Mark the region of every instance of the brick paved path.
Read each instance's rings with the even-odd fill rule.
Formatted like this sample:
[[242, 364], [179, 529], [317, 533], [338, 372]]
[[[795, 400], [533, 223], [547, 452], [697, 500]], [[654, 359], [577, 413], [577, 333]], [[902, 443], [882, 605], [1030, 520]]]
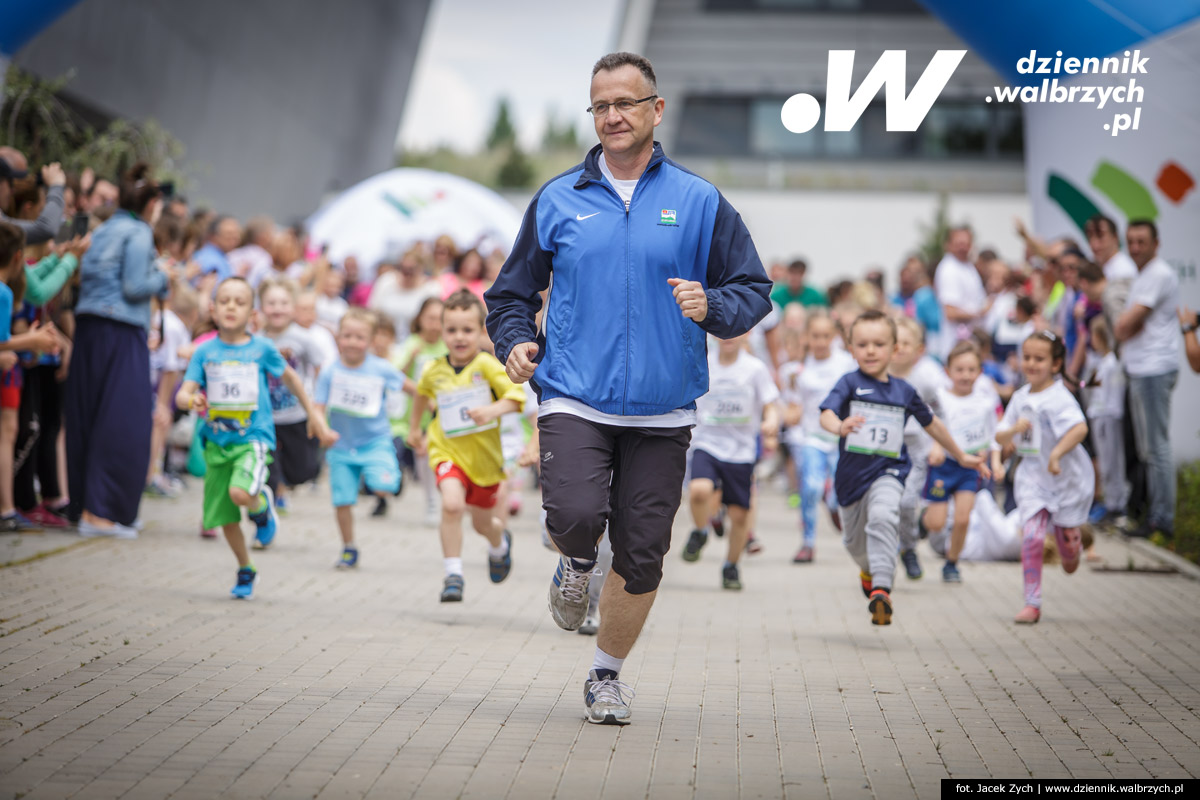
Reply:
[[[937, 797], [941, 777], [1182, 777], [1200, 773], [1200, 584], [1178, 576], [1048, 569], [1043, 623], [1020, 629], [1009, 621], [1020, 605], [1020, 569], [1014, 564], [966, 565], [963, 586], [899, 580], [893, 626], [872, 628], [852, 565], [830, 530], [822, 530], [816, 565], [792, 566], [795, 518], [778, 495], [767, 493], [760, 529], [767, 551], [745, 564], [740, 595], [719, 589], [721, 541], [695, 565], [678, 559], [686, 524], [679, 518], [662, 594], [622, 677], [635, 684], [634, 725], [621, 729], [584, 724], [580, 691], [595, 639], [557, 630], [544, 607], [553, 556], [541, 548], [530, 510], [516, 521], [515, 572], [503, 586], [487, 582], [483, 541], [472, 534], [466, 545], [466, 602], [453, 607], [436, 603], [442, 575], [436, 533], [419, 525], [416, 492], [393, 506], [390, 521], [369, 520], [359, 508], [362, 568], [349, 574], [332, 569], [339, 550], [326, 491], [304, 492], [271, 551], [257, 555], [261, 586], [250, 604], [228, 599], [236, 567], [224, 543], [198, 538], [198, 486], [182, 501], [144, 503], [148, 528], [138, 542], [90, 541], [40, 560], [0, 570], [0, 797], [530, 798]], [[1100, 547], [1111, 563], [1126, 565], [1124, 544], [1105, 540]], [[5, 550], [31, 545], [0, 540]]]

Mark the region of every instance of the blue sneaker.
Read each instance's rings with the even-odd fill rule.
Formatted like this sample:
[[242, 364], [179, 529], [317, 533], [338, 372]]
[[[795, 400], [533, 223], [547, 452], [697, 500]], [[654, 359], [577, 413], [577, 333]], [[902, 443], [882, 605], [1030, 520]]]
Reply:
[[358, 562], [359, 553], [356, 547], [346, 546], [343, 550], [341, 557], [336, 566], [338, 569], [347, 569], [356, 567]]
[[1102, 503], [1094, 503], [1089, 512], [1089, 522], [1094, 525], [1099, 524], [1108, 514], [1107, 508]]
[[489, 555], [489, 578], [494, 583], [499, 583], [505, 580], [510, 573], [512, 564], [512, 537], [510, 532], [506, 530], [503, 533], [503, 537], [508, 546], [505, 555], [499, 558], [494, 558]]
[[907, 549], [900, 552], [900, 558], [905, 568], [907, 578], [911, 580], [917, 580], [923, 577], [923, 571], [916, 553], [914, 549]]
[[952, 562], [946, 562], [943, 567], [942, 572], [943, 581], [947, 583], [961, 583], [962, 579], [961, 574], [956, 564]]
[[236, 599], [251, 599], [253, 592], [253, 588], [257, 573], [253, 566], [241, 567], [237, 572], [237, 582], [231, 591], [232, 596]]
[[266, 501], [266, 506], [262, 511], [247, 515], [257, 528], [255, 535], [255, 549], [266, 549], [273, 541], [277, 532], [278, 518], [276, 511], [274, 494], [269, 487], [264, 486], [263, 491]]
[[280, 496], [275, 499], [275, 508], [278, 515], [287, 515], [290, 510], [290, 503], [287, 497]]

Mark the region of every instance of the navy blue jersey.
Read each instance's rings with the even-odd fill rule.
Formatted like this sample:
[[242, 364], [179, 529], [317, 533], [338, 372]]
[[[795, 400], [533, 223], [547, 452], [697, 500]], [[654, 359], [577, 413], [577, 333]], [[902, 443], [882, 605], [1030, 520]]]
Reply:
[[848, 505], [858, 500], [876, 479], [888, 473], [903, 483], [912, 467], [903, 440], [903, 429], [908, 417], [914, 417], [924, 427], [933, 421], [933, 413], [914, 388], [904, 380], [894, 377], [880, 381], [865, 374], [859, 369], [842, 376], [819, 407], [830, 410], [843, 420], [857, 413], [868, 420], [857, 432], [839, 440], [839, 459], [835, 475], [835, 491], [840, 505]]

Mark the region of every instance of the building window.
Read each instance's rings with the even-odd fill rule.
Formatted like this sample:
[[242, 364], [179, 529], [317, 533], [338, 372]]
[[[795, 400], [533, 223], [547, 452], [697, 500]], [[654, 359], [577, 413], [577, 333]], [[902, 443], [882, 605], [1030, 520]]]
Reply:
[[915, 133], [886, 131], [886, 109], [881, 100], [870, 103], [853, 129], [845, 132], [824, 131], [823, 118], [813, 130], [799, 135], [784, 128], [780, 118], [783, 97], [685, 97], [675, 146], [681, 154], [715, 157], [863, 159], [880, 160], [915, 158], [941, 160], [964, 158], [976, 160], [1017, 160], [1023, 156], [1022, 120], [1020, 106], [999, 106], [972, 101], [938, 100]]

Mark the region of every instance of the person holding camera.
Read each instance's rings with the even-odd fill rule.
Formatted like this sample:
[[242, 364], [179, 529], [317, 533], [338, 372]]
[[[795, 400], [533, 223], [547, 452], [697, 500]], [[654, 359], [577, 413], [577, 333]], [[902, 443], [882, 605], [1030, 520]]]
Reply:
[[36, 220], [20, 220], [11, 218], [5, 213], [12, 201], [13, 181], [28, 176], [28, 167], [25, 155], [12, 147], [0, 147], [0, 220], [14, 224], [24, 232], [26, 246], [39, 244], [51, 240], [58, 233], [62, 223], [64, 210], [64, 188], [66, 184], [66, 174], [57, 162], [44, 166], [41, 171], [41, 178], [47, 188], [45, 205]]
[[147, 337], [151, 317], [150, 298], [167, 296], [170, 276], [156, 265], [152, 230], [163, 209], [163, 188], [151, 178], [149, 166], [138, 163], [123, 176], [120, 186], [119, 211], [92, 233], [91, 245], [82, 260], [74, 350], [68, 375], [64, 408], [69, 492], [68, 520], [79, 522], [80, 535], [136, 538], [135, 525], [150, 458], [152, 408]]

